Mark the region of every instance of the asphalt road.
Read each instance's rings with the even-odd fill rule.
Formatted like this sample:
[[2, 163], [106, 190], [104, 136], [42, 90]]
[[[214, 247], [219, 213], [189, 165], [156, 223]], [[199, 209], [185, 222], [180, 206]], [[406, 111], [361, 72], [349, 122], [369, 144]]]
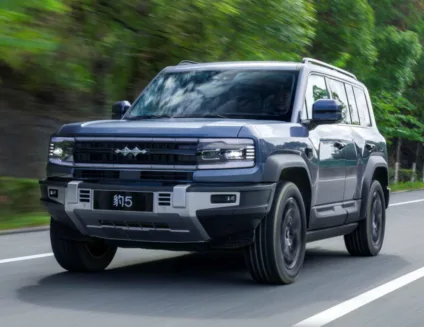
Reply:
[[128, 326], [157, 327], [248, 326], [313, 326], [346, 327], [369, 326], [377, 327], [424, 326], [424, 269], [411, 275], [403, 276], [424, 266], [424, 191], [392, 194], [391, 206], [388, 210], [387, 232], [384, 246], [380, 255], [373, 258], [351, 258], [344, 247], [342, 237], [309, 244], [304, 268], [297, 282], [289, 286], [261, 286], [254, 283], [245, 269], [242, 256], [235, 254], [193, 254], [137, 250], [119, 250], [113, 263], [106, 272], [94, 275], [71, 275], [62, 270], [51, 255], [48, 232], [40, 232], [0, 236], [0, 326], [10, 327], [25, 326]]

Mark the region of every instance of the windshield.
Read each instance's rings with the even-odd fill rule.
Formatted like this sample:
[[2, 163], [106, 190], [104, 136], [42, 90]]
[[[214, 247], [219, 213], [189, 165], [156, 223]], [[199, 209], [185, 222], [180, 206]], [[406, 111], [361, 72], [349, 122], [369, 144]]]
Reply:
[[220, 117], [237, 118], [274, 119], [290, 121], [296, 76], [297, 72], [258, 70], [260, 71], [240, 70], [228, 70], [224, 71], [198, 71], [163, 73], [158, 76], [139, 98], [125, 117], [127, 119], [137, 119], [163, 117]]

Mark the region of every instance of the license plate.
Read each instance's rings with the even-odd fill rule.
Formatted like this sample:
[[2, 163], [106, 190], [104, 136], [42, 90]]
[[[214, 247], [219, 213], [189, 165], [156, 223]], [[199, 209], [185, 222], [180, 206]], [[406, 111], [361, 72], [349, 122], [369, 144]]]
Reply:
[[94, 195], [93, 208], [99, 210], [133, 211], [148, 212], [153, 212], [153, 192], [140, 192], [118, 191], [94, 191]]

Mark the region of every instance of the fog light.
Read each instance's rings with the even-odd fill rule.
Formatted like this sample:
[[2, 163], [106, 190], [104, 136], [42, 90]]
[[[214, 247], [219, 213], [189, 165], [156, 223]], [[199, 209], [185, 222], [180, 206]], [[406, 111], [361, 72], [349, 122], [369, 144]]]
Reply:
[[237, 199], [237, 196], [233, 194], [213, 194], [215, 195], [211, 195], [211, 203], [215, 204], [220, 203], [224, 203], [222, 204], [229, 203], [236, 203]]

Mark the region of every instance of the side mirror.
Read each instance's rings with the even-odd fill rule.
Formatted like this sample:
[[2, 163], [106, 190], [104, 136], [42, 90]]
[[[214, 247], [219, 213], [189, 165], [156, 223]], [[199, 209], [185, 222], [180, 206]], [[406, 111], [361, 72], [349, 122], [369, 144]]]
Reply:
[[328, 124], [337, 123], [342, 121], [342, 105], [339, 101], [332, 99], [319, 99], [313, 104], [312, 111], [312, 122], [317, 125], [322, 124]]
[[125, 100], [123, 101], [119, 101], [112, 105], [112, 119], [121, 119], [127, 111], [131, 106], [130, 102], [129, 102]]

